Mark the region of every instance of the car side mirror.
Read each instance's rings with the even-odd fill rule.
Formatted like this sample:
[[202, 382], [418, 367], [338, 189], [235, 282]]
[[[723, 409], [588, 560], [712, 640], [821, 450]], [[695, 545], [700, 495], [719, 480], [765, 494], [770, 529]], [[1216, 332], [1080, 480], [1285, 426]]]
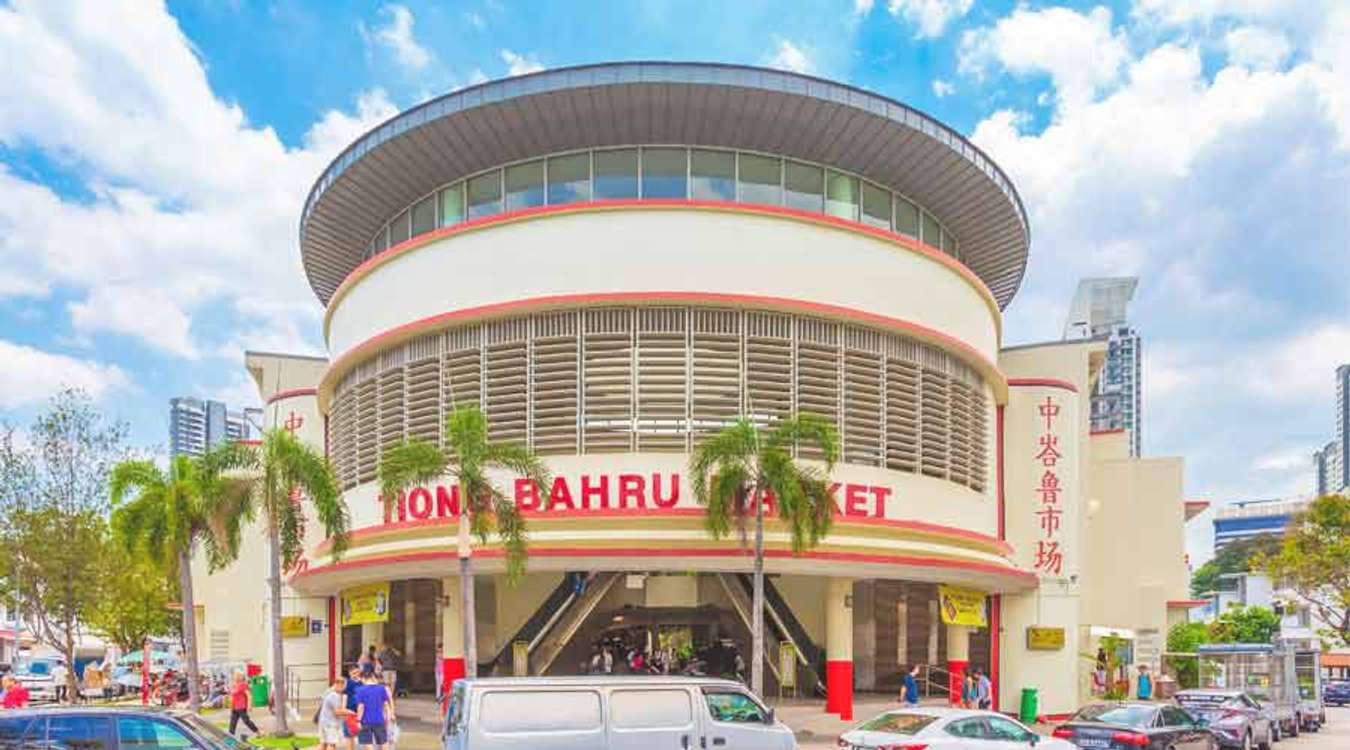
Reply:
[[768, 708], [766, 711], [765, 716], [764, 723], [771, 725], [776, 724], [776, 717], [774, 709]]
[[1030, 737], [1029, 742], [1030, 746], [1034, 747], [1038, 744], [1041, 739], [1039, 735], [1033, 732]]

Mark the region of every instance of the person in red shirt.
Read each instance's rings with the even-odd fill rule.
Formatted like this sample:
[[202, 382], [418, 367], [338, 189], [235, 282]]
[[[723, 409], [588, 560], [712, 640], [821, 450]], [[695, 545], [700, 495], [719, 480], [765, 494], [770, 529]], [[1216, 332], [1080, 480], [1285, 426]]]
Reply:
[[0, 706], [6, 709], [10, 709], [23, 708], [27, 706], [29, 701], [29, 693], [17, 679], [11, 676], [6, 676], [3, 681], [4, 689], [4, 694], [3, 701], [0, 701]]
[[260, 732], [250, 717], [248, 711], [251, 702], [250, 697], [249, 687], [243, 674], [235, 671], [234, 678], [234, 683], [230, 693], [231, 711], [229, 726], [229, 733], [234, 736], [237, 725], [241, 720], [255, 735]]

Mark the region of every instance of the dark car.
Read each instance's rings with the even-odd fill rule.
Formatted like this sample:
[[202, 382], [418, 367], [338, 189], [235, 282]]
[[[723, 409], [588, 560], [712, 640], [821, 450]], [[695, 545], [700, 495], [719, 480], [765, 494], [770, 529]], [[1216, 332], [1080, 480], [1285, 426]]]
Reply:
[[1255, 746], [1263, 750], [1269, 750], [1272, 743], [1278, 740], [1278, 724], [1272, 711], [1241, 690], [1221, 689], [1194, 689], [1178, 692], [1175, 697], [1176, 702], [1201, 721], [1215, 733], [1223, 747], [1247, 750]]
[[135, 707], [50, 707], [0, 711], [0, 749], [7, 750], [256, 750], [251, 745], [226, 733], [215, 725], [188, 711]]
[[1053, 730], [1053, 736], [1071, 742], [1080, 748], [1098, 750], [1217, 750], [1219, 742], [1215, 734], [1181, 707], [1167, 703], [1122, 702], [1091, 704], [1080, 709], [1069, 721]]
[[1323, 703], [1326, 705], [1342, 706], [1350, 704], [1350, 681], [1328, 681], [1323, 688]]

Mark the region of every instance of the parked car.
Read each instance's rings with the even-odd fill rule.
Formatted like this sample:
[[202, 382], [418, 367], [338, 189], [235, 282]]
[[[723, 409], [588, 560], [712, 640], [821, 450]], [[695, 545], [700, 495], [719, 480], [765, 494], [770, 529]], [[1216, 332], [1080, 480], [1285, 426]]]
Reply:
[[706, 748], [710, 750], [792, 750], [797, 746], [792, 731], [782, 723], [740, 683], [727, 680], [672, 676], [592, 676], [588, 677], [478, 678], [455, 681], [442, 734], [444, 750], [491, 750], [497, 748], [530, 748], [534, 750], [605, 750], [609, 748]]
[[1264, 750], [1269, 750], [1272, 743], [1279, 740], [1279, 727], [1273, 712], [1241, 690], [1193, 689], [1179, 692], [1175, 697], [1176, 702], [1200, 720], [1215, 733], [1223, 747], [1249, 750], [1254, 746]]
[[1069, 721], [1053, 730], [1052, 737], [1069, 741], [1079, 748], [1099, 750], [1217, 750], [1219, 743], [1217, 735], [1181, 707], [1167, 703], [1122, 702], [1091, 704], [1080, 709]]
[[55, 683], [53, 676], [53, 670], [63, 660], [50, 657], [25, 657], [16, 661], [13, 675], [24, 687], [29, 693], [29, 700], [33, 702], [47, 702], [56, 700]]
[[995, 712], [948, 708], [915, 706], [885, 712], [842, 734], [837, 741], [838, 746], [850, 750], [872, 750], [876, 748], [930, 748], [934, 750], [1005, 750], [1015, 745], [1034, 746], [1039, 750], [1073, 750], [1074, 745], [1062, 739], [1044, 738], [1017, 721]]
[[190, 712], [137, 707], [49, 707], [38, 709], [9, 710], [0, 713], [0, 747], [9, 748], [30, 747], [75, 748], [82, 750], [143, 750], [147, 748], [195, 748], [201, 750], [256, 750], [242, 740], [232, 737], [210, 722]]
[[1327, 705], [1344, 706], [1350, 703], [1350, 681], [1329, 681], [1323, 685], [1323, 702]]

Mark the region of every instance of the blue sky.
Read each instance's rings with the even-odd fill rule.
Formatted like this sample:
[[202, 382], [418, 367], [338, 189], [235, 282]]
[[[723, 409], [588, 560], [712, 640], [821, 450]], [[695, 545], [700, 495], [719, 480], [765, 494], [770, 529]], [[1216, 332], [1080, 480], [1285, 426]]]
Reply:
[[[1187, 457], [1187, 494], [1216, 501], [1310, 491], [1310, 452], [1331, 437], [1332, 367], [1350, 359], [1350, 32], [1350, 5], [1336, 0], [1142, 0], [1108, 3], [982, 2], [954, 0], [795, 2], [346, 2], [15, 0], [0, 7], [0, 133], [0, 363], [0, 418], [23, 424], [61, 383], [86, 387], [111, 412], [130, 421], [138, 444], [163, 446], [168, 397], [192, 393], [240, 403], [254, 398], [240, 362], [243, 348], [321, 352], [318, 305], [302, 280], [295, 237], [300, 201], [328, 159], [370, 125], [419, 101], [474, 82], [549, 67], [617, 59], [715, 60], [783, 67], [846, 81], [916, 105], [971, 136], [1012, 174], [1031, 214], [1033, 241], [1027, 281], [1007, 313], [1007, 343], [1056, 338], [1078, 277], [1136, 273], [1142, 280], [1131, 314], [1145, 337], [1145, 453]], [[1197, 553], [1204, 545], [1202, 523], [1192, 530]]]

